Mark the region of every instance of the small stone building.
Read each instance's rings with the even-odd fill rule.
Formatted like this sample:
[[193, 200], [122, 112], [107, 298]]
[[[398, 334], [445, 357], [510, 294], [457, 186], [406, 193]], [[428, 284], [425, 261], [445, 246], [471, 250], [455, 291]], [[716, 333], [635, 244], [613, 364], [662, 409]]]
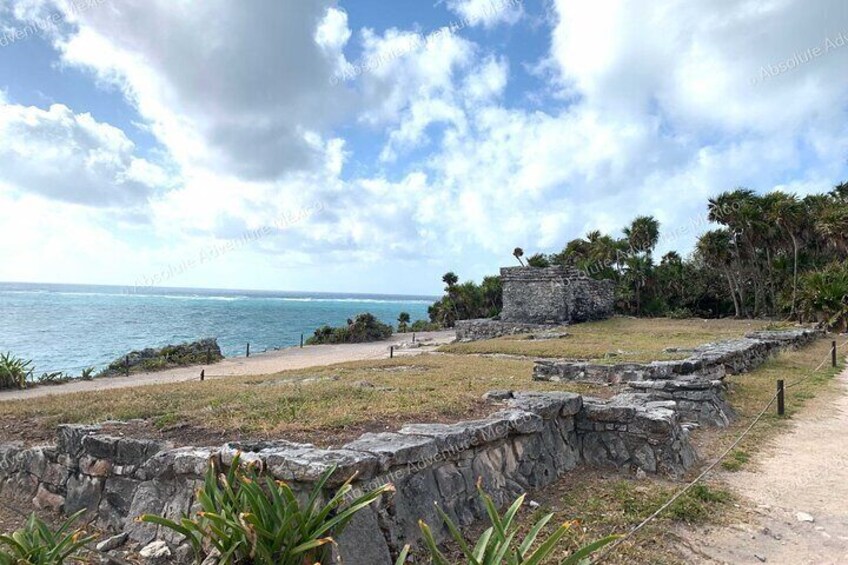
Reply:
[[501, 269], [501, 278], [503, 289], [503, 308], [500, 320], [507, 322], [545, 324], [563, 324], [603, 319], [612, 316], [614, 305], [614, 282], [609, 280], [594, 280], [575, 268], [555, 266], [546, 268], [524, 267], [510, 267]]
[[500, 274], [503, 290], [503, 308], [499, 319], [465, 320], [456, 322], [457, 339], [461, 341], [488, 339], [501, 336], [536, 332], [571, 323], [604, 319], [613, 315], [615, 282], [608, 280], [594, 280], [575, 268], [555, 266], [546, 268], [526, 267], [514, 267], [502, 268]]

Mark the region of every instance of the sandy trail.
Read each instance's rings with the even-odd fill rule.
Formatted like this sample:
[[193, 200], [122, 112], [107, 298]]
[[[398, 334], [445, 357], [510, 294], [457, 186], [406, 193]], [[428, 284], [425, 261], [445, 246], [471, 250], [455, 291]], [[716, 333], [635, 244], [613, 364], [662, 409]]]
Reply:
[[[196, 366], [151, 373], [140, 373], [125, 377], [100, 378], [90, 381], [76, 381], [62, 385], [37, 387], [31, 389], [0, 392], [0, 401], [17, 400], [39, 397], [189, 381], [198, 379], [201, 369], [205, 369], [205, 375], [207, 379], [237, 376], [268, 374], [291, 369], [302, 369], [351, 361], [388, 358], [390, 346], [409, 345], [413, 334], [397, 334], [388, 340], [374, 343], [309, 346], [302, 348], [292, 348], [253, 355], [249, 358], [229, 358], [211, 366]], [[436, 332], [424, 332], [416, 334], [416, 341], [422, 345], [416, 348], [403, 347], [395, 351], [396, 356], [413, 355], [434, 350], [437, 346], [454, 341], [455, 331]]]
[[[725, 478], [733, 490], [752, 501], [754, 509], [750, 522], [706, 531], [700, 530], [687, 535], [692, 551], [688, 561], [695, 563], [757, 564], [762, 563], [791, 564], [848, 564], [848, 369], [837, 378], [837, 392], [816, 399], [796, 417], [793, 430], [777, 439], [774, 446], [761, 457], [754, 472], [727, 473]], [[802, 521], [797, 513], [809, 514], [815, 521]]]

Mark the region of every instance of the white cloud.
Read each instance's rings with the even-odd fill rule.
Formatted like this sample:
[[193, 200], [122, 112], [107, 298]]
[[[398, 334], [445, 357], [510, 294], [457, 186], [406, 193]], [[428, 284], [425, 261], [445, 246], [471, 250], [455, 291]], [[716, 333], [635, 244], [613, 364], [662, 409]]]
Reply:
[[21, 191], [34, 193], [58, 200], [95, 206], [136, 206], [145, 203], [156, 187], [165, 185], [170, 181], [166, 172], [156, 165], [135, 156], [135, 146], [120, 129], [96, 121], [90, 114], [75, 114], [65, 106], [56, 104], [45, 110], [0, 102], [0, 181], [12, 186]]
[[523, 0], [448, 0], [447, 7], [453, 11], [473, 26], [480, 25], [489, 28], [502, 24], [512, 25], [518, 22], [524, 14], [523, 5]]
[[[424, 38], [416, 29], [350, 29], [358, 3], [258, 1], [250, 12], [222, 0], [197, 3], [127, 0], [67, 17], [72, 25], [55, 38], [65, 64], [92, 71], [98, 80], [119, 87], [180, 171], [178, 182], [154, 163], [139, 159], [124, 132], [56, 107], [16, 120], [29, 141], [0, 147], [18, 159], [14, 179], [0, 161], [0, 178], [9, 185], [57, 198], [90, 203], [150, 202], [150, 225], [144, 233], [139, 268], [155, 269], [199, 248], [266, 226], [288, 212], [320, 202], [322, 209], [283, 232], [275, 232], [221, 264], [198, 271], [231, 286], [257, 286], [234, 270], [260, 273], [267, 280], [283, 271], [308, 289], [309, 277], [329, 285], [327, 272], [366, 291], [373, 279], [424, 280], [451, 267], [464, 277], [488, 274], [519, 244], [530, 252], [555, 250], [590, 229], [617, 230], [637, 214], [655, 214], [676, 238], [663, 244], [685, 251], [697, 234], [691, 223], [702, 216], [708, 195], [738, 185], [808, 192], [839, 180], [848, 148], [845, 75], [848, 47], [754, 83], [764, 65], [776, 64], [834, 34], [848, 17], [844, 3], [827, 0], [815, 11], [799, 0], [718, 0], [696, 3], [674, 0], [636, 5], [611, 1], [556, 0], [551, 7], [549, 54], [535, 67], [554, 73], [525, 80], [523, 68], [534, 64], [502, 49], [499, 24], [524, 24], [525, 6], [476, 0], [451, 0], [447, 7], [489, 31], [475, 35], [447, 30]], [[405, 275], [384, 272], [387, 261], [410, 265]], [[52, 244], [30, 233], [32, 249]], [[528, 95], [543, 101], [530, 109], [521, 105]], [[72, 171], [65, 179], [47, 182], [57, 170]], [[353, 73], [355, 79], [335, 85], [333, 79]], [[200, 276], [174, 282], [203, 285]], [[548, 82], [527, 93], [540, 77]], [[347, 60], [355, 52], [360, 69]]]

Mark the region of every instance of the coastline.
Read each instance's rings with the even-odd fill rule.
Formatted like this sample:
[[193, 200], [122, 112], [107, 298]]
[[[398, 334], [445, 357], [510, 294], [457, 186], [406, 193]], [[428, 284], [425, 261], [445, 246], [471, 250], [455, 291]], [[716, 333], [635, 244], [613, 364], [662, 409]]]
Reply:
[[437, 346], [452, 342], [456, 336], [453, 330], [416, 333], [416, 340], [421, 347], [409, 347], [413, 333], [396, 334], [384, 341], [354, 344], [340, 344], [297, 347], [255, 354], [248, 358], [244, 357], [228, 358], [211, 365], [198, 365], [155, 372], [137, 373], [129, 376], [103, 377], [88, 381], [74, 381], [60, 385], [36, 387], [24, 390], [10, 390], [0, 391], [0, 402], [23, 400], [42, 397], [192, 381], [199, 381], [201, 369], [205, 371], [205, 379], [271, 374], [287, 370], [305, 369], [352, 361], [387, 358], [391, 345], [396, 347], [395, 355], [413, 355], [433, 351]]

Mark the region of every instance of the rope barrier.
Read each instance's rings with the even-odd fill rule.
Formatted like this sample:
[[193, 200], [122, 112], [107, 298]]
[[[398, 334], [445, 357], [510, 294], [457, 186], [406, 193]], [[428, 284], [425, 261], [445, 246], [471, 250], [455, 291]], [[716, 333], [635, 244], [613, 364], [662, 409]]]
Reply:
[[[589, 563], [593, 565], [600, 563], [611, 555], [626, 541], [632, 537], [660, 515], [676, 501], [693, 487], [700, 482], [722, 461], [731, 453], [752, 430], [778, 398], [779, 392], [774, 394], [768, 402], [745, 430], [731, 445], [693, 480], [687, 484], [654, 512], [640, 523], [610, 545]], [[812, 373], [796, 381], [785, 388], [797, 385], [808, 379], [820, 370], [830, 358], [831, 350], [827, 356]], [[836, 349], [839, 349], [848, 345], [847, 341]]]

